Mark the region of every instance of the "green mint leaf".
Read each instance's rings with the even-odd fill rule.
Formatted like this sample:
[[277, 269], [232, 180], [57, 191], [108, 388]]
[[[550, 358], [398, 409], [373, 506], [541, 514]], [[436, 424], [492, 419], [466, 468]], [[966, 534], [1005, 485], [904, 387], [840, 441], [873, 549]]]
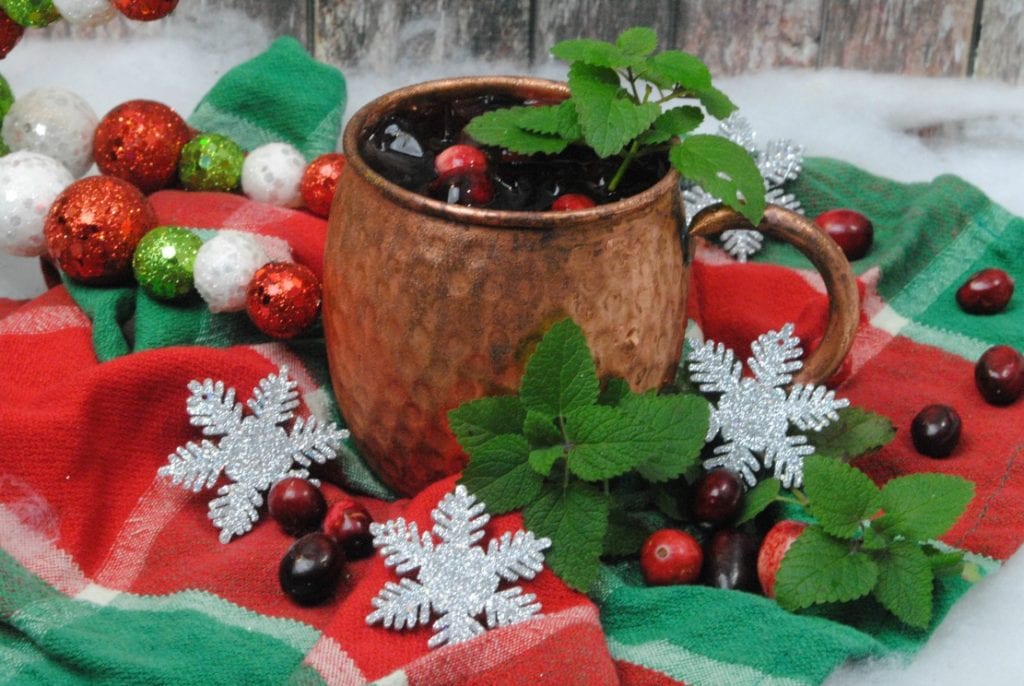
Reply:
[[623, 379], [616, 377], [612, 377], [607, 380], [599, 396], [598, 401], [599, 404], [613, 406], [618, 405], [621, 400], [630, 394], [630, 388], [628, 382]]
[[673, 520], [682, 520], [685, 518], [680, 503], [678, 483], [676, 488], [669, 488], [674, 484], [654, 484], [654, 495], [653, 504], [661, 513]]
[[738, 109], [736, 105], [722, 92], [716, 88], [710, 86], [703, 89], [693, 89], [696, 96], [710, 115], [717, 119], [721, 120], [726, 118]]
[[639, 553], [649, 533], [648, 529], [629, 512], [615, 507], [610, 513], [608, 521], [608, 528], [605, 535], [603, 545], [603, 555], [614, 557], [632, 556]]
[[563, 437], [553, 418], [549, 415], [542, 412], [531, 410], [526, 413], [522, 428], [522, 432], [533, 447], [543, 447], [561, 443]]
[[569, 63], [581, 63], [599, 67], [614, 68], [627, 66], [631, 61], [618, 46], [603, 41], [590, 39], [572, 39], [556, 43], [551, 49], [552, 56]]
[[928, 544], [921, 547], [927, 557], [933, 572], [936, 576], [940, 576], [959, 572], [963, 565], [964, 559], [964, 552], [959, 550], [946, 551], [939, 549], [932, 545]]
[[850, 601], [867, 595], [874, 587], [878, 578], [878, 566], [866, 553], [851, 550], [850, 542], [832, 537], [818, 526], [810, 526], [795, 540], [785, 555], [776, 576], [775, 592], [778, 603], [785, 609], [794, 610], [821, 603]]
[[613, 69], [575, 62], [569, 70], [568, 82], [585, 141], [602, 159], [617, 154], [632, 140], [648, 129], [661, 112], [660, 107], [654, 103], [636, 104], [620, 84], [618, 75]]
[[645, 76], [663, 88], [670, 88], [674, 86], [680, 86], [686, 90], [693, 92], [702, 92], [712, 88], [711, 81], [711, 75], [706, 65], [698, 58], [690, 54], [676, 50], [666, 50], [649, 59], [645, 66]]
[[669, 155], [671, 163], [685, 177], [701, 185], [706, 191], [737, 211], [755, 225], [759, 223], [765, 208], [764, 181], [751, 156], [744, 148], [722, 137], [702, 134], [691, 136], [671, 148]]
[[974, 495], [974, 484], [968, 481], [951, 475], [933, 474], [915, 474], [892, 479], [882, 488], [882, 507], [886, 512], [877, 522], [878, 527], [887, 534], [901, 536], [912, 541], [918, 541], [939, 538], [957, 521]]
[[488, 511], [495, 515], [521, 508], [536, 499], [540, 493], [543, 479], [528, 463], [529, 447], [524, 437], [519, 435], [503, 435], [495, 437], [487, 443], [476, 448], [469, 464], [465, 467], [460, 483], [487, 505]]
[[577, 324], [570, 319], [565, 319], [554, 324], [538, 344], [535, 351], [527, 362], [520, 388], [520, 398], [525, 408], [545, 414], [551, 417], [564, 416], [575, 409], [595, 404], [599, 394], [599, 383], [594, 362], [582, 331]]
[[641, 144], [652, 145], [666, 142], [675, 136], [679, 136], [695, 129], [701, 124], [704, 118], [703, 112], [699, 108], [691, 106], [682, 106], [667, 110], [660, 115], [655, 120], [651, 128], [639, 137]]
[[476, 450], [499, 435], [521, 433], [526, 413], [518, 397], [513, 396], [482, 398], [465, 403], [449, 411], [448, 416], [449, 424], [459, 444], [467, 454], [472, 456]]
[[561, 445], [555, 445], [530, 451], [528, 458], [528, 463], [533, 470], [542, 476], [547, 477], [555, 464], [565, 453], [565, 447]]
[[853, 538], [860, 528], [861, 522], [871, 518], [881, 507], [881, 492], [868, 476], [859, 470], [834, 459], [815, 455], [804, 459], [804, 490], [810, 501], [810, 511], [825, 531], [834, 536], [845, 538]]
[[569, 141], [578, 140], [582, 135], [578, 121], [574, 104], [570, 99], [556, 105], [527, 107], [519, 116], [516, 124], [521, 128], [534, 133], [554, 135]]
[[645, 439], [643, 428], [618, 408], [596, 405], [575, 410], [565, 416], [565, 428], [568, 441], [572, 445], [567, 459], [570, 472], [587, 481], [599, 481], [621, 475], [631, 470], [644, 459], [642, 443]]
[[572, 480], [564, 490], [560, 484], [545, 483], [540, 495], [523, 509], [524, 525], [538, 536], [551, 538], [552, 546], [545, 556], [547, 565], [570, 587], [586, 593], [597, 579], [600, 558], [608, 525], [609, 506], [607, 498], [593, 485]]
[[763, 480], [745, 494], [743, 508], [735, 524], [737, 526], [753, 519], [773, 503], [779, 495], [781, 488], [781, 481], [774, 477]]
[[890, 544], [890, 540], [876, 531], [873, 524], [863, 530], [863, 536], [861, 540], [861, 547], [865, 550], [879, 550], [885, 548]]
[[853, 406], [838, 410], [839, 420], [831, 423], [820, 432], [807, 432], [808, 443], [814, 447], [816, 455], [833, 458], [847, 462], [857, 457], [877, 449], [889, 443], [895, 435], [895, 428], [887, 417]]
[[616, 40], [615, 44], [623, 54], [636, 58], [648, 56], [657, 48], [657, 35], [653, 29], [646, 27], [632, 27], [622, 32]]
[[630, 394], [620, 402], [619, 407], [638, 425], [642, 428], [643, 438], [637, 447], [642, 451], [642, 460], [636, 464], [636, 469], [644, 479], [653, 482], [662, 482], [679, 476], [698, 461], [707, 434], [710, 411], [709, 403], [698, 395], [670, 395], [660, 396], [651, 394], [637, 395]]
[[876, 599], [899, 619], [908, 625], [922, 629], [927, 628], [931, 621], [933, 604], [933, 582], [934, 578], [931, 565], [927, 557], [916, 544], [908, 541], [896, 541], [885, 551], [874, 556], [878, 566], [878, 580], [873, 592]]
[[490, 111], [476, 117], [467, 124], [464, 130], [475, 140], [481, 144], [507, 148], [517, 153], [526, 154], [544, 153], [551, 154], [562, 152], [572, 141], [556, 135], [550, 135], [528, 131], [518, 125], [519, 120], [524, 112], [533, 109], [529, 107], [513, 107]]

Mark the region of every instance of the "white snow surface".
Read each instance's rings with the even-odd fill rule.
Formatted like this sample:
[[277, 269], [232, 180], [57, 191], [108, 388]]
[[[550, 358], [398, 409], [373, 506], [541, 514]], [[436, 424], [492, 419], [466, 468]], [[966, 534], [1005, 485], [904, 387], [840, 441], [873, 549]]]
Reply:
[[[942, 173], [963, 176], [1013, 213], [1024, 216], [1024, 87], [968, 79], [908, 77], [835, 70], [776, 70], [718, 80], [718, 85], [731, 95], [763, 141], [769, 138], [790, 138], [804, 145], [808, 156], [829, 156], [848, 161], [874, 173], [902, 181], [927, 181]], [[238, 11], [211, 9], [203, 21], [182, 12], [150, 25], [140, 24], [120, 40], [47, 39], [32, 31], [0, 65], [16, 96], [42, 86], [62, 86], [83, 96], [101, 116], [118, 103], [135, 98], [159, 99], [186, 115], [226, 70], [263, 50], [272, 38], [268, 30]], [[879, 684], [921, 685], [979, 683], [995, 685], [1024, 683], [1024, 652], [1019, 647], [1024, 634], [1024, 550], [1020, 550], [1002, 569], [977, 584], [958, 604], [911, 663], [888, 661], [845, 666], [829, 677], [828, 685]], [[461, 61], [420, 70], [397, 65], [393, 73], [367, 73], [346, 69], [349, 94], [348, 114], [385, 91], [425, 79], [474, 74], [523, 73], [513, 65]], [[36, 260], [0, 255], [0, 297], [32, 297], [43, 290]], [[537, 75], [559, 78], [565, 71], [555, 64], [536, 70]], [[930, 138], [917, 135], [922, 128], [935, 133]]]

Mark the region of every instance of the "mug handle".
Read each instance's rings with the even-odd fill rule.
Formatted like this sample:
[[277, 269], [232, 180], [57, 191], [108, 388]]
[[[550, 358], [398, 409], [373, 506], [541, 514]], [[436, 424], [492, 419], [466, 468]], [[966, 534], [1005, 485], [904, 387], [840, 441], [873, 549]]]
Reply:
[[[836, 243], [810, 220], [803, 216], [779, 206], [769, 204], [757, 229], [768, 236], [778, 238], [795, 246], [812, 262], [823, 278], [830, 301], [828, 322], [821, 344], [804, 363], [793, 382], [802, 384], [823, 383], [839, 367], [852, 344], [859, 320], [859, 298], [854, 275], [847, 259]], [[749, 221], [733, 210], [718, 203], [703, 210], [694, 217], [688, 233], [692, 236], [711, 238], [729, 229], [754, 228]]]

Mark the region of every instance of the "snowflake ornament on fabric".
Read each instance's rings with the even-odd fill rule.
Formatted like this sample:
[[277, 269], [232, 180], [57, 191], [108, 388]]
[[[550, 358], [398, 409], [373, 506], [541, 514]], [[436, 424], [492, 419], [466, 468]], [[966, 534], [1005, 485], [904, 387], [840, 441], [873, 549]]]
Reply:
[[[794, 195], [784, 190], [784, 184], [797, 178], [802, 170], [803, 148], [790, 140], [782, 139], [769, 140], [763, 151], [756, 148], [756, 134], [748, 121], [737, 113], [720, 122], [718, 134], [745, 148], [752, 156], [765, 181], [766, 202], [797, 212], [803, 213], [801, 205]], [[724, 249], [738, 261], [746, 262], [748, 257], [760, 251], [763, 244], [763, 233], [749, 229], [730, 229], [720, 234]], [[720, 201], [697, 184], [683, 189], [687, 217], [693, 218], [701, 209]]]
[[454, 492], [446, 494], [432, 512], [434, 534], [441, 540], [437, 543], [429, 531], [420, 534], [416, 522], [408, 523], [402, 518], [370, 526], [375, 545], [385, 557], [384, 563], [400, 575], [418, 568], [417, 580], [402, 578], [399, 583], [389, 581], [372, 601], [375, 610], [366, 617], [367, 624], [383, 623], [384, 627], [397, 630], [428, 624], [432, 611], [440, 616], [433, 624], [434, 634], [428, 642], [430, 648], [463, 642], [483, 633], [485, 629], [478, 617], [484, 613], [487, 629], [518, 623], [538, 613], [541, 608], [533, 594], [524, 594], [518, 585], [498, 592], [500, 580], [532, 579], [543, 567], [543, 551], [551, 545], [548, 538], [537, 538], [529, 531], [506, 532], [498, 539], [490, 540], [486, 551], [474, 544], [484, 536], [483, 528], [490, 519], [484, 507], [464, 486], [458, 485]]
[[307, 468], [312, 462], [323, 463], [335, 457], [339, 443], [350, 434], [331, 423], [320, 425], [314, 417], [296, 418], [289, 434], [281, 425], [291, 419], [298, 404], [297, 382], [288, 378], [286, 366], [277, 374], [270, 374], [259, 382], [247, 404], [252, 414], [243, 418], [243, 404], [235, 402], [235, 389], [226, 389], [222, 381], [191, 381], [188, 385], [191, 394], [186, 403], [191, 425], [203, 427], [204, 436], [223, 436], [218, 445], [204, 439], [199, 445], [189, 442], [168, 456], [169, 463], [158, 470], [159, 475], [171, 477], [173, 483], [196, 492], [213, 486], [223, 472], [232, 482], [217, 490], [218, 497], [209, 502], [209, 518], [220, 531], [219, 540], [224, 543], [249, 531], [259, 517], [257, 509], [263, 502], [263, 493], [279, 480], [290, 477], [309, 478]]
[[[787, 395], [783, 387], [792, 381], [792, 373], [801, 369], [799, 339], [793, 336], [794, 325], [790, 323], [777, 332], [771, 331], [761, 335], [751, 346], [753, 356], [746, 361], [753, 378], [741, 378], [742, 363], [734, 359], [734, 353], [722, 344], [708, 341], [693, 348], [687, 356], [691, 379], [702, 393], [720, 393], [721, 397], [712, 407], [706, 443], [720, 434], [725, 443], [714, 448], [714, 456], [703, 463], [706, 469], [725, 467], [740, 473], [750, 487], [757, 484], [756, 472], [762, 467], [773, 470], [786, 488], [798, 487], [802, 484], [804, 458], [815, 451], [804, 435], [788, 435], [790, 423], [803, 431], [819, 431], [838, 418], [837, 410], [850, 405], [848, 400], [835, 398], [835, 393], [822, 386], [794, 384]], [[760, 461], [755, 453], [762, 454]]]

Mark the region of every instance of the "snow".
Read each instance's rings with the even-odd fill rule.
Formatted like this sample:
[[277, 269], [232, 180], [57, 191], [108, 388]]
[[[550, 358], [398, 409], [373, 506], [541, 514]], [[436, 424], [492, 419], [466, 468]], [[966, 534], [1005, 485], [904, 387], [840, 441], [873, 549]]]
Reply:
[[[848, 161], [880, 175], [904, 181], [927, 181], [941, 174], [956, 174], [972, 182], [1013, 213], [1024, 216], [1024, 87], [961, 79], [918, 78], [832, 70], [777, 70], [718, 80], [759, 133], [759, 139], [791, 138], [805, 146], [807, 156], [830, 156]], [[150, 25], [134, 24], [130, 34], [115, 41], [47, 40], [32, 31], [0, 66], [17, 95], [42, 86], [63, 86], [84, 96], [100, 116], [121, 101], [137, 98], [159, 99], [186, 114], [228, 68], [264, 49], [271, 37], [268, 31], [237, 11], [207, 8], [204, 20], [182, 12]], [[967, 683], [1024, 684], [1024, 653], [1019, 649], [1024, 611], [1024, 551], [1019, 551], [1002, 570], [979, 583], [956, 607], [910, 666], [887, 664], [863, 665], [840, 669], [829, 684], [940, 684]], [[473, 73], [523, 73], [515, 65], [460, 63], [420, 70], [397, 67], [395, 73], [377, 74], [347, 70], [350, 113], [388, 89], [426, 79]], [[35, 260], [0, 256], [0, 297], [30, 297], [44, 288]], [[554, 64], [539, 70], [541, 76], [559, 77], [563, 70]]]

